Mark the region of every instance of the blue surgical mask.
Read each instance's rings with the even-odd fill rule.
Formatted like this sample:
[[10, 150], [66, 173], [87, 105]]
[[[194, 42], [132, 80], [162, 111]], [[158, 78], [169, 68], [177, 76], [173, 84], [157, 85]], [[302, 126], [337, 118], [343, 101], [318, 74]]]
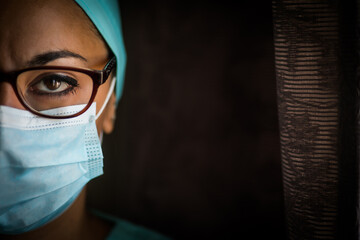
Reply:
[[[103, 156], [95, 122], [96, 107], [94, 103], [87, 112], [75, 118], [58, 120], [48, 119], [39, 117], [29, 112], [5, 106], [0, 106], [0, 233], [7, 234], [20, 234], [37, 228], [49, 222], [65, 211], [77, 197], [86, 183], [93, 178], [103, 173]], [[66, 111], [77, 111], [78, 106], [73, 106], [50, 110], [60, 115]]]

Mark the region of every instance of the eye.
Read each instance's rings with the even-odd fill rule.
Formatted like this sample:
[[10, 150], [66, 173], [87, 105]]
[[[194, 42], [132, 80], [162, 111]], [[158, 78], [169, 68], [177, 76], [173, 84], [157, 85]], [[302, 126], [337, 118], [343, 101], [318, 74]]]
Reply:
[[66, 93], [72, 90], [76, 87], [78, 86], [78, 81], [73, 78], [69, 76], [64, 74], [57, 73], [55, 74], [51, 74], [37, 77], [30, 86], [29, 89], [32, 92], [38, 94], [53, 94]]
[[[61, 81], [54, 79], [46, 79], [41, 82], [46, 88], [52, 91], [58, 90], [62, 84]], [[41, 87], [45, 88], [43, 86]]]

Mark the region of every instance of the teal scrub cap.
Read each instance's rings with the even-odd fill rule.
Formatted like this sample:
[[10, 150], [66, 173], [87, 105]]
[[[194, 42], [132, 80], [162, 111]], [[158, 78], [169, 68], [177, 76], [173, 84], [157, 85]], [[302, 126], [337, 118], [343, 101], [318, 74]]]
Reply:
[[126, 61], [126, 55], [122, 33], [120, 14], [119, 8], [117, 0], [75, 0], [78, 4], [88, 16], [100, 33], [116, 57], [117, 61], [116, 84], [116, 98], [118, 102], [121, 97], [123, 89]]

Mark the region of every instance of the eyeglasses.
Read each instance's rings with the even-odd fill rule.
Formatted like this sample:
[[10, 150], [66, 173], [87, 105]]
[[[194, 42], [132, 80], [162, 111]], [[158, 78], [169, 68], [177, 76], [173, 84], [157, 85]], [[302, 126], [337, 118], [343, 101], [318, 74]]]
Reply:
[[[18, 98], [24, 107], [31, 112], [39, 116], [56, 119], [72, 118], [80, 115], [86, 111], [92, 104], [96, 95], [99, 86], [105, 83], [115, 66], [116, 59], [114, 56], [106, 65], [103, 70], [96, 70], [81, 68], [58, 66], [49, 66], [33, 67], [8, 73], [0, 73], [0, 82], [9, 82], [12, 86]], [[48, 111], [46, 110], [64, 107], [78, 105], [77, 110], [59, 115], [56, 115], [55, 111]]]

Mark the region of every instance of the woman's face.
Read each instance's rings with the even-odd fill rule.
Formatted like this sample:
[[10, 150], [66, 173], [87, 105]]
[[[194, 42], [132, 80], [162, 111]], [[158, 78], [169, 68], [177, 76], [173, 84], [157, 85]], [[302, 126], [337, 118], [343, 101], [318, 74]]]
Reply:
[[[102, 70], [108, 60], [108, 52], [106, 46], [101, 38], [94, 30], [89, 19], [77, 4], [72, 0], [36, 0], [32, 1], [24, 0], [13, 0], [3, 3], [0, 12], [0, 72], [8, 72], [27, 68], [35, 59], [39, 60], [39, 56], [53, 52], [65, 51], [73, 53], [68, 56], [58, 55], [50, 55], [43, 61], [37, 61], [37, 66], [45, 65], [60, 66], [67, 66]], [[0, 82], [0, 105], [5, 105], [20, 109], [24, 109], [16, 96], [14, 91], [9, 83], [5, 82]], [[101, 86], [95, 99], [98, 111], [102, 105], [109, 89], [110, 80]], [[106, 110], [97, 121], [98, 132], [102, 130], [103, 120]]]

